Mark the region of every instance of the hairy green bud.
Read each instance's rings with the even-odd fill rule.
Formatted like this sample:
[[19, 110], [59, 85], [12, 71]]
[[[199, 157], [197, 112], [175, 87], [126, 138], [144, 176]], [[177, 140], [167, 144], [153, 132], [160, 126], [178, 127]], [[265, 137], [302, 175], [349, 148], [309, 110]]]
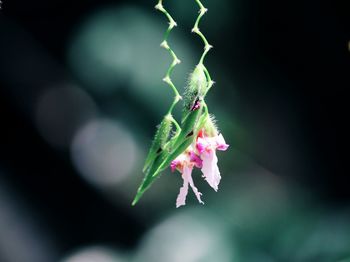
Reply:
[[208, 88], [208, 82], [205, 74], [203, 65], [197, 65], [193, 72], [191, 73], [189, 78], [188, 83], [185, 89], [184, 102], [185, 106], [184, 107], [184, 111], [193, 110], [196, 105], [196, 101], [199, 100], [203, 99], [206, 92]]
[[172, 129], [172, 116], [170, 115], [166, 115], [163, 119], [162, 121], [159, 125], [153, 141], [152, 143], [143, 168], [143, 172], [145, 172], [147, 168], [149, 168], [152, 164], [157, 155], [158, 155], [164, 150], [164, 146], [168, 140]]

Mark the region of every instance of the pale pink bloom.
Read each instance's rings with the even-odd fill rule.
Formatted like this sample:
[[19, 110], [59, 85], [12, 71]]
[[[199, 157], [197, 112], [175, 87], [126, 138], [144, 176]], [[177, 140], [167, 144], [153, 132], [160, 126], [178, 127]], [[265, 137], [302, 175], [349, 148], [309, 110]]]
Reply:
[[190, 185], [197, 198], [199, 202], [199, 203], [204, 204], [204, 203], [201, 199], [201, 195], [202, 195], [195, 186], [191, 175], [193, 167], [185, 165], [183, 169], [182, 177], [183, 179], [183, 185], [180, 189], [180, 191], [176, 201], [176, 206], [177, 208], [181, 206], [186, 204], [186, 198], [188, 191], [188, 184]]
[[[221, 178], [219, 169], [217, 165], [218, 160], [216, 154], [216, 150], [220, 150], [225, 151], [228, 147], [222, 135], [221, 134], [213, 137], [206, 136], [204, 130], [201, 130], [198, 135], [195, 145], [190, 147], [173, 161], [170, 166], [173, 173], [176, 169], [182, 173], [183, 185], [180, 189], [176, 202], [176, 208], [185, 205], [189, 186], [190, 185], [197, 198], [200, 203], [205, 204], [201, 199], [201, 194], [195, 186], [192, 177], [192, 171], [194, 167], [201, 168], [203, 176], [210, 186], [217, 192]], [[196, 150], [192, 149], [195, 147]]]
[[204, 135], [204, 132], [200, 132], [196, 143], [196, 147], [202, 161], [202, 165], [201, 170], [205, 179], [212, 188], [216, 191], [218, 190], [218, 186], [220, 182], [221, 178], [219, 169], [217, 165], [218, 160], [216, 154], [216, 150], [220, 150], [225, 151], [228, 147], [222, 135], [223, 134], [213, 137], [208, 137]]
[[183, 181], [183, 185], [180, 189], [176, 202], [176, 206], [177, 208], [183, 205], [185, 205], [186, 201], [186, 197], [188, 192], [188, 185], [190, 185], [199, 202], [204, 205], [204, 203], [201, 199], [201, 194], [195, 186], [192, 177], [192, 171], [194, 166], [201, 168], [202, 166], [202, 160], [192, 151], [191, 147], [179, 156], [171, 163], [171, 168], [173, 172], [177, 168], [182, 174]]

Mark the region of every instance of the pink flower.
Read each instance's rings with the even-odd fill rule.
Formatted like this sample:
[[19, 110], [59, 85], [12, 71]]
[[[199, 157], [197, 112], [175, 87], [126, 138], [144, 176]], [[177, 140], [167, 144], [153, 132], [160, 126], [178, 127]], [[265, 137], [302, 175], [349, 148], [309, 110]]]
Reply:
[[199, 133], [196, 144], [196, 147], [202, 161], [202, 166], [201, 170], [205, 179], [212, 188], [216, 191], [218, 190], [218, 186], [220, 182], [221, 178], [219, 169], [217, 165], [218, 160], [216, 154], [216, 150], [225, 151], [228, 147], [222, 135], [222, 134], [212, 137], [207, 137], [203, 131]]
[[202, 162], [200, 158], [193, 152], [192, 147], [189, 147], [186, 151], [176, 158], [171, 164], [171, 170], [174, 171], [177, 169], [182, 173], [183, 185], [180, 189], [176, 202], [176, 206], [177, 208], [183, 205], [185, 205], [186, 201], [186, 197], [188, 192], [188, 185], [190, 185], [200, 204], [205, 204], [201, 199], [201, 194], [195, 186], [192, 177], [192, 171], [194, 166], [201, 168]]
[[218, 160], [216, 154], [216, 150], [220, 150], [225, 151], [228, 147], [222, 135], [218, 135], [210, 137], [205, 134], [203, 129], [199, 133], [195, 142], [195, 149], [191, 146], [174, 160], [170, 166], [173, 173], [176, 169], [182, 173], [183, 185], [180, 189], [176, 202], [176, 208], [186, 204], [186, 197], [188, 193], [188, 185], [190, 185], [198, 200], [201, 204], [205, 204], [201, 199], [201, 194], [195, 186], [192, 177], [192, 171], [194, 167], [200, 168], [205, 179], [212, 188], [217, 192], [221, 178], [219, 169], [217, 165]]

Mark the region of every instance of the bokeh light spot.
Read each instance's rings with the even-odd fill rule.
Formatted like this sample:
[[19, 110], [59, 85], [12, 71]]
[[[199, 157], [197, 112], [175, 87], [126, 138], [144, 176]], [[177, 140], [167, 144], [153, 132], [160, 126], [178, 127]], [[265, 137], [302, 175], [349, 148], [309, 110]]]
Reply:
[[103, 187], [108, 186], [112, 186], [126, 178], [128, 174], [132, 171], [135, 164], [138, 158], [138, 154], [135, 142], [133, 138], [123, 126], [118, 123], [111, 120], [103, 119], [96, 119], [83, 126], [77, 133], [74, 138], [71, 148], [71, 156], [74, 164], [83, 177], [89, 182], [94, 185]]
[[49, 88], [39, 97], [36, 108], [36, 124], [40, 133], [47, 142], [53, 146], [62, 148], [69, 147], [72, 137], [78, 128], [92, 118], [95, 117], [97, 109], [95, 104], [91, 97], [82, 89], [69, 85], [60, 86]]
[[233, 244], [227, 245], [228, 241], [222, 225], [218, 225], [215, 220], [209, 212], [198, 212], [194, 209], [190, 210], [192, 211], [179, 213], [158, 224], [155, 228], [150, 231], [143, 241], [139, 252], [136, 261], [169, 262], [198, 262], [196, 261], [209, 262], [215, 261], [226, 262], [235, 261], [235, 249]]
[[[131, 88], [130, 91], [158, 109], [160, 104], [168, 105], [172, 98], [172, 91], [162, 80], [171, 62], [171, 57], [167, 51], [160, 47], [166, 27], [166, 22], [161, 23], [154, 14], [146, 12], [139, 8], [126, 6], [121, 8], [113, 7], [100, 10], [89, 17], [76, 31], [72, 38], [68, 53], [68, 59], [73, 71], [84, 83], [86, 87], [96, 93], [107, 95], [113, 93], [119, 88]], [[179, 29], [176, 34], [172, 34], [169, 39], [169, 43], [182, 61], [181, 65], [175, 68], [172, 78], [177, 85], [180, 89], [184, 86], [186, 81], [185, 77], [195, 65], [193, 53], [183, 37]], [[163, 97], [155, 104], [154, 97]]]
[[99, 246], [95, 246], [93, 247], [88, 247], [78, 251], [74, 252], [73, 254], [62, 260], [62, 262], [121, 262], [125, 261], [124, 259], [113, 250], [109, 248]]

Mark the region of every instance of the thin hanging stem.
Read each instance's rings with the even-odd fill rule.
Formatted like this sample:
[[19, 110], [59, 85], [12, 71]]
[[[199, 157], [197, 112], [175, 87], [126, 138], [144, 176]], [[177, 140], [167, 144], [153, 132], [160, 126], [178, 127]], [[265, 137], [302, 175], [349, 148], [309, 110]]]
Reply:
[[[162, 44], [161, 42], [161, 47], [165, 48], [170, 54], [172, 56], [173, 60], [169, 67], [163, 80], [166, 83], [171, 87], [175, 95], [172, 105], [171, 105], [167, 114], [171, 116], [172, 111], [175, 106], [181, 98], [181, 97], [176, 87], [172, 81], [171, 79], [171, 75], [173, 70], [175, 66], [181, 62], [175, 53], [169, 45], [167, 41], [168, 38], [171, 31], [177, 24], [170, 14], [168, 12], [164, 7], [162, 2], [164, 1], [160, 0], [159, 0], [157, 6], [156, 4], [155, 8], [160, 11], [167, 17], [169, 21], [169, 25], [164, 35], [164, 38]], [[179, 126], [176, 121], [174, 118], [172, 122], [176, 122], [176, 123], [177, 128]]]
[[199, 24], [201, 19], [208, 10], [208, 9], [204, 7], [200, 0], [195, 0], [199, 7], [200, 7], [199, 14], [192, 29], [192, 32], [198, 35], [202, 40], [204, 44], [204, 50], [201, 56], [199, 61], [198, 66], [202, 66], [208, 82], [208, 90], [214, 83], [211, 78], [209, 72], [205, 66], [204, 65], [204, 60], [207, 54], [212, 47], [204, 35], [200, 30], [199, 28]]

